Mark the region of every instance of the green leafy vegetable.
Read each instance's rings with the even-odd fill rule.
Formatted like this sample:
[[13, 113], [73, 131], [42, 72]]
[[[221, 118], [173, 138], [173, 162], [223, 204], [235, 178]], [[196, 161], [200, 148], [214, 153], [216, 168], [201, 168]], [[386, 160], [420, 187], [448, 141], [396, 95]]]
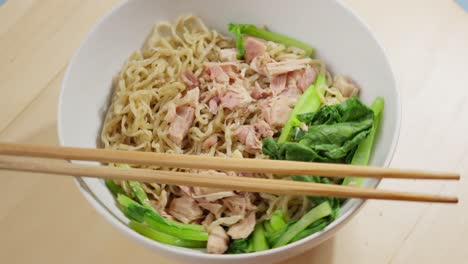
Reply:
[[265, 237], [265, 235], [263, 225], [264, 224], [260, 223], [255, 226], [255, 228], [252, 237], [253, 250], [256, 252], [267, 250], [269, 249], [269, 246]]
[[130, 219], [134, 220], [138, 222], [143, 222], [144, 216], [145, 214], [149, 209], [141, 205], [132, 199], [127, 196], [122, 194], [118, 194], [117, 199], [119, 206], [124, 214]]
[[155, 210], [152, 204], [148, 198], [146, 193], [143, 188], [140, 182], [134, 181], [128, 181], [134, 195], [140, 203], [141, 204], [149, 209], [153, 211], [155, 211]]
[[301, 232], [311, 225], [311, 224], [320, 219], [330, 215], [332, 213], [332, 209], [327, 201], [313, 208], [306, 214], [288, 228], [286, 232], [284, 232], [278, 240], [274, 243], [273, 248], [283, 246], [287, 244]]
[[272, 159], [304, 161], [315, 161], [343, 163], [353, 154], [356, 148], [368, 135], [372, 126], [373, 120], [373, 112], [356, 97], [349, 99], [342, 103], [337, 105], [321, 107], [316, 113], [309, 114], [309, 113], [298, 115], [297, 118], [308, 125], [308, 131], [304, 131], [300, 130], [291, 138], [292, 142], [277, 143], [269, 137], [263, 140], [263, 153], [267, 155]]
[[267, 237], [268, 235], [273, 233], [277, 231], [275, 230], [274, 230], [270, 223], [270, 221], [264, 221], [263, 223], [265, 232]]
[[105, 180], [105, 183], [107, 187], [115, 197], [116, 196], [119, 194], [125, 194], [125, 191], [122, 189], [123, 188], [114, 182], [116, 181], [108, 179], [110, 180]]
[[143, 235], [149, 238], [162, 243], [177, 246], [189, 248], [206, 248], [206, 242], [202, 241], [184, 240], [168, 234], [158, 231], [147, 226], [143, 224], [132, 220], [129, 224], [130, 228]]
[[182, 228], [155, 220], [149, 213], [144, 216], [144, 221], [152, 228], [156, 230], [173, 236], [181, 239], [201, 241], [208, 241], [208, 233], [204, 231], [193, 230]]
[[276, 244], [283, 235], [287, 232], [289, 228], [297, 222], [298, 221], [291, 221], [289, 222], [279, 230], [273, 233], [265, 235], [267, 240], [269, 245], [272, 246]]
[[312, 56], [314, 49], [310, 46], [304, 43], [294, 39], [275, 33], [271, 32], [267, 30], [258, 28], [254, 25], [250, 24], [237, 24], [231, 23], [227, 26], [230, 32], [235, 35], [236, 39], [236, 46], [239, 52], [237, 56], [239, 60], [244, 56], [245, 52], [245, 48], [243, 40], [243, 35], [247, 35], [255, 37], [285, 45], [286, 47], [290, 46], [294, 46], [299, 48], [305, 51], [305, 55], [308, 57]]
[[276, 210], [272, 215], [269, 221], [269, 222], [271, 226], [274, 231], [277, 231], [284, 227], [286, 224], [285, 220], [284, 219], [284, 212], [281, 210]]
[[248, 237], [245, 239], [240, 239], [232, 240], [227, 251], [227, 253], [234, 254], [247, 253], [254, 252], [253, 245]]
[[157, 222], [185, 230], [202, 231], [206, 231], [202, 225], [192, 224], [185, 224], [165, 218], [161, 216], [155, 211], [151, 210], [144, 206], [133, 200], [127, 196], [120, 194], [117, 196], [117, 200], [120, 206], [123, 211], [129, 218], [139, 222], [143, 222], [144, 218], [148, 217]]
[[310, 226], [306, 229], [297, 234], [291, 241], [290, 243], [300, 240], [313, 234], [322, 230], [329, 224], [330, 224], [330, 221], [323, 218], [316, 221]]
[[321, 104], [321, 94], [323, 95], [325, 89], [320, 89], [321, 86], [326, 84], [326, 78], [324, 74], [320, 74], [313, 85], [309, 86], [303, 94], [299, 99], [291, 113], [281, 132], [280, 136], [278, 139], [279, 144], [283, 143], [289, 140], [292, 133], [293, 127], [298, 126], [301, 124], [297, 117], [300, 113], [301, 114], [318, 111]]
[[[374, 114], [373, 124], [369, 134], [367, 138], [360, 143], [357, 148], [352, 159], [351, 164], [356, 165], [368, 165], [373, 147], [376, 135], [380, 126], [380, 124], [384, 107], [384, 99], [378, 96], [374, 101], [370, 107]], [[361, 186], [363, 180], [362, 178], [348, 177], [343, 181], [343, 185], [348, 185]]]

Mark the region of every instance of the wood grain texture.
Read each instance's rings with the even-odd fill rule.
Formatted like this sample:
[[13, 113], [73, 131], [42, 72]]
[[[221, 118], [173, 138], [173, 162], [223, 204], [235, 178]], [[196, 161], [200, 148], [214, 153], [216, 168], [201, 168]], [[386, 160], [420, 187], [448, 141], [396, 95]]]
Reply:
[[274, 160], [231, 158], [218, 157], [201, 155], [172, 154], [134, 151], [127, 151], [107, 149], [82, 148], [72, 147], [64, 147], [40, 144], [23, 144], [4, 142], [0, 142], [0, 154], [7, 155], [57, 159], [68, 160], [91, 161], [95, 161], [103, 163], [119, 163], [165, 167], [192, 169], [217, 170], [226, 171], [260, 173], [271, 173], [284, 176], [295, 175], [317, 175], [342, 178], [345, 176], [375, 178], [416, 179], [445, 180], [459, 180], [461, 176], [457, 173], [402, 169], [327, 163], [307, 162], [303, 162], [283, 160]]
[[23, 172], [43, 173], [65, 177], [81, 176], [86, 177], [93, 177], [103, 179], [112, 179], [117, 181], [130, 180], [150, 183], [169, 184], [182, 186], [203, 187], [233, 191], [240, 191], [264, 193], [290, 195], [301, 195], [306, 196], [373, 199], [443, 203], [458, 203], [458, 197], [418, 193], [404, 192], [389, 190], [338, 185], [314, 183], [307, 183], [296, 181], [245, 177], [239, 176], [217, 175], [206, 173], [180, 172], [145, 169], [122, 168], [106, 166], [85, 165], [65, 162], [61, 160], [5, 155], [0, 155], [0, 170]]
[[[396, 180], [383, 180], [381, 188], [459, 195], [459, 205], [401, 204], [397, 202], [369, 201], [351, 221], [331, 239], [316, 248], [288, 261], [288, 263], [355, 264], [393, 263], [398, 264], [414, 263], [437, 264], [442, 263], [467, 264], [468, 225], [468, 183], [463, 177], [468, 175], [468, 103], [468, 75], [465, 71], [468, 67], [468, 15], [452, 1], [428, 0], [388, 1], [345, 0], [347, 4], [367, 22], [385, 48], [396, 75], [402, 95], [403, 115], [401, 135], [392, 167], [415, 168], [462, 172], [462, 179], [459, 183], [445, 183], [432, 181], [404, 183]], [[116, 4], [117, 0], [88, 1], [66, 0], [74, 9], [63, 7], [65, 1], [53, 0], [10, 0], [0, 7], [0, 57], [2, 61], [0, 80], [2, 96], [0, 100], [0, 140], [27, 143], [57, 144], [56, 123], [57, 96], [64, 67], [86, 33], [96, 21]], [[170, 260], [152, 253], [126, 238], [111, 226], [88, 205], [71, 180], [45, 175], [33, 175], [22, 173], [0, 172], [2, 183], [0, 187], [0, 260], [7, 263], [97, 263], [108, 262], [117, 263], [142, 262], [175, 263]], [[37, 35], [34, 39], [37, 45], [27, 41], [32, 31]], [[38, 24], [41, 16], [49, 19]], [[51, 55], [56, 57], [49, 62]]]

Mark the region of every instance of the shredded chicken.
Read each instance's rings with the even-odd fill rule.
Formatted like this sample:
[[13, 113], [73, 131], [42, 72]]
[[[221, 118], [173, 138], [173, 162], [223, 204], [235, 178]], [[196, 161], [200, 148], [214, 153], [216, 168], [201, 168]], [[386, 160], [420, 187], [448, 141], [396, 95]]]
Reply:
[[274, 131], [273, 130], [269, 124], [262, 120], [260, 120], [257, 122], [253, 124], [256, 133], [258, 137], [266, 138], [267, 137], [271, 137], [274, 135]]
[[204, 201], [212, 202], [223, 198], [232, 196], [237, 195], [232, 191], [228, 191], [221, 189], [210, 188], [202, 187], [194, 187], [194, 194], [191, 196], [196, 199], [201, 199], [202, 197]]
[[281, 75], [276, 75], [272, 77], [271, 85], [271, 89], [273, 93], [274, 96], [276, 96], [280, 94], [286, 89], [286, 85], [288, 77], [288, 75], [286, 74], [279, 74]]
[[228, 109], [232, 110], [239, 107], [242, 107], [251, 102], [252, 102], [252, 99], [250, 95], [244, 87], [242, 83], [240, 82], [236, 82], [238, 83], [233, 84], [231, 89], [229, 89], [226, 93], [221, 99], [221, 105]]
[[207, 251], [208, 253], [217, 254], [221, 254], [225, 252], [228, 248], [229, 237], [227, 235], [224, 229], [220, 226], [216, 226], [216, 227], [212, 229], [209, 235], [207, 243]]
[[246, 146], [247, 151], [253, 151], [260, 150], [261, 148], [261, 143], [259, 139], [258, 139], [253, 125], [242, 125], [236, 130], [235, 134], [237, 134], [238, 140]]
[[316, 71], [312, 68], [311, 67], [307, 67], [301, 77], [297, 82], [297, 87], [303, 92], [312, 84], [315, 82], [317, 75]]
[[287, 120], [292, 109], [289, 104], [288, 98], [278, 97], [272, 100], [268, 100], [260, 103], [260, 107], [264, 118], [267, 123], [273, 127], [282, 127]]
[[178, 220], [184, 223], [190, 223], [197, 219], [201, 218], [203, 216], [203, 212], [193, 199], [187, 196], [181, 196], [183, 197], [176, 198], [171, 201], [170, 206], [168, 212]]
[[256, 206], [251, 203], [250, 199], [246, 196], [237, 195], [235, 196], [228, 197], [222, 200], [224, 205], [229, 211], [231, 215], [245, 215], [246, 211], [250, 211], [256, 209]]
[[191, 71], [187, 70], [181, 74], [181, 78], [182, 80], [187, 86], [190, 89], [194, 88], [199, 87], [200, 84], [197, 78]]
[[271, 90], [272, 89], [266, 88], [265, 89], [260, 86], [258, 82], [255, 82], [255, 84], [253, 88], [251, 93], [251, 97], [257, 100], [259, 99], [266, 98], [272, 95]]
[[245, 60], [249, 63], [256, 57], [261, 56], [265, 53], [266, 49], [266, 45], [260, 40], [252, 37], [245, 37], [244, 43], [245, 47]]
[[194, 118], [194, 108], [192, 107], [183, 106], [178, 109], [177, 110], [176, 116], [174, 120], [171, 124], [168, 131], [169, 137], [175, 144], [180, 145], [187, 134], [189, 129], [192, 125]]
[[228, 83], [229, 81], [229, 77], [226, 72], [224, 72], [220, 65], [215, 65], [208, 68], [207, 71], [210, 76], [211, 79], [219, 83]]
[[223, 207], [223, 205], [217, 203], [209, 202], [201, 202], [197, 204], [202, 208], [207, 210], [216, 216], [219, 216], [222, 211]]
[[266, 68], [268, 73], [272, 76], [286, 73], [306, 68], [309, 63], [311, 62], [311, 58], [305, 58], [303, 59], [292, 59], [279, 62], [271, 62], [266, 64]]
[[255, 220], [255, 212], [251, 212], [248, 216], [241, 221], [230, 227], [228, 231], [228, 235], [233, 239], [242, 239], [247, 237], [253, 232], [255, 225], [256, 221]]

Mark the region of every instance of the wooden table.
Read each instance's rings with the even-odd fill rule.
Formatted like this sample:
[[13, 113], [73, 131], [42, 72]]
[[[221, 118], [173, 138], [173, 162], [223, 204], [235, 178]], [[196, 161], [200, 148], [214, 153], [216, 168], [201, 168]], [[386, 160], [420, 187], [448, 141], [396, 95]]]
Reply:
[[[468, 164], [468, 15], [452, 1], [429, 1], [419, 0], [378, 1], [348, 0], [348, 4], [369, 24], [387, 51], [402, 93], [403, 105], [402, 129], [398, 148], [391, 166], [458, 171], [466, 178]], [[65, 67], [87, 32], [118, 0], [87, 1], [81, 0], [8, 0], [0, 9], [0, 141], [57, 144], [57, 98]], [[126, 238], [109, 224], [85, 201], [72, 180], [53, 176], [6, 172], [2, 171], [0, 189], [0, 259], [2, 263], [85, 263], [89, 262], [136, 263], [175, 263], [150, 252]], [[380, 187], [460, 195], [459, 205], [450, 205], [373, 201], [368, 202], [356, 217], [332, 239], [312, 250], [292, 259], [290, 263], [360, 263], [468, 263], [468, 206], [466, 202], [468, 194], [468, 182], [464, 179], [458, 183], [425, 182], [384, 180]]]

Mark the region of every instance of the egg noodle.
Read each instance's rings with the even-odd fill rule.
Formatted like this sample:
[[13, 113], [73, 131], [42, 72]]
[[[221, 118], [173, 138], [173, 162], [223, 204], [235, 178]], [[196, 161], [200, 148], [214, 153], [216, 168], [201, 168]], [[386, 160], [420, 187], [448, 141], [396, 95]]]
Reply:
[[[236, 131], [240, 126], [253, 124], [263, 119], [261, 106], [253, 100], [246, 102], [245, 107], [231, 109], [218, 106], [214, 113], [209, 104], [210, 97], [243, 87], [250, 94], [256, 82], [260, 87], [268, 87], [271, 81], [269, 77], [258, 73], [245, 61], [239, 61], [232, 68], [234, 73], [242, 78], [228, 85], [204, 78], [206, 68], [213, 64], [230, 66], [231, 62], [220, 62], [222, 50], [235, 48], [234, 40], [206, 27], [199, 17], [193, 16], [186, 16], [178, 19], [175, 24], [158, 23], [141, 50], [133, 52], [114, 81], [111, 102], [102, 128], [101, 139], [103, 147], [110, 149], [217, 156], [266, 159], [261, 150], [253, 151], [237, 139]], [[185, 222], [201, 223], [208, 227], [216, 225], [231, 226], [246, 218], [250, 213], [254, 213], [257, 221], [269, 218], [273, 211], [280, 209], [287, 213], [286, 217], [292, 220], [300, 218], [312, 207], [311, 203], [305, 196], [294, 196], [237, 192], [151, 183], [143, 183], [144, 188], [158, 212], [165, 217]], [[346, 99], [333, 85], [333, 80], [322, 61], [305, 57], [304, 52], [300, 49], [266, 41], [266, 51], [273, 60], [279, 62], [290, 59], [306, 59], [308, 65], [318, 73], [326, 73], [328, 84], [319, 88], [327, 91], [322, 99], [324, 104], [333, 104], [341, 102]], [[194, 118], [186, 135], [180, 144], [171, 139], [170, 128], [177, 106], [190, 105], [194, 111]], [[191, 196], [203, 209], [203, 215], [195, 220], [185, 219], [169, 209], [172, 199], [183, 196]], [[198, 81], [196, 94], [181, 77], [186, 71], [192, 72]], [[133, 196], [127, 181], [116, 182], [131, 196]], [[240, 176], [271, 178], [275, 175], [264, 174], [260, 175], [240, 174]], [[163, 170], [183, 170], [172, 168], [164, 168], [153, 166], [134, 166]], [[220, 205], [214, 210], [206, 210], [206, 202]], [[282, 126], [272, 127], [274, 136], [278, 136]], [[215, 143], [208, 147], [204, 146], [204, 142], [211, 137]], [[237, 175], [232, 172], [224, 172], [230, 175]], [[214, 174], [223, 172], [209, 171]]]

